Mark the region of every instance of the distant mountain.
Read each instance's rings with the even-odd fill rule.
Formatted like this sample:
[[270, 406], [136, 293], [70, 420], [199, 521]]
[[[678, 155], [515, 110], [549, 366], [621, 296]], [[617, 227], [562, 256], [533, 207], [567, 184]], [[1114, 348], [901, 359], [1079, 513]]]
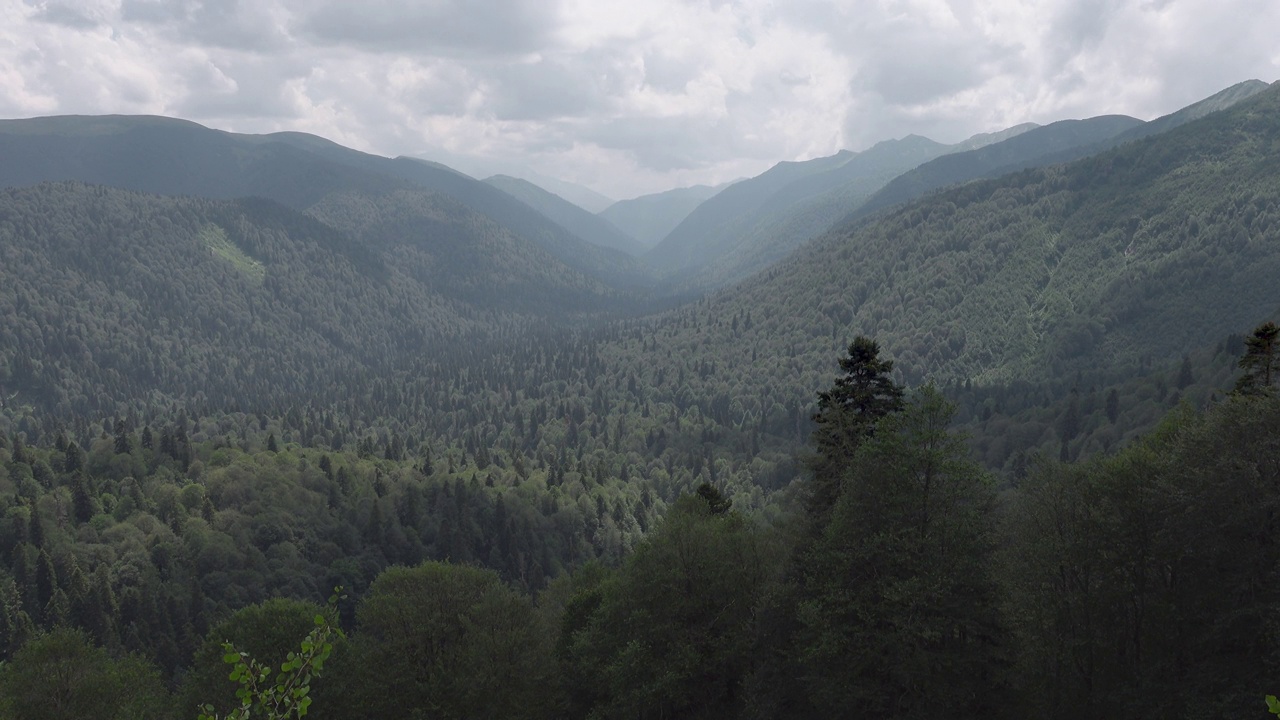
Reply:
[[634, 239], [608, 221], [528, 181], [504, 175], [496, 175], [484, 180], [485, 183], [497, 188], [526, 204], [578, 237], [601, 247], [609, 248], [637, 256], [643, 252], [643, 247]]
[[850, 218], [862, 217], [876, 210], [915, 198], [935, 189], [972, 179], [1010, 172], [1038, 165], [1041, 159], [1070, 148], [1087, 147], [1141, 125], [1143, 121], [1127, 116], [1110, 115], [1083, 120], [1066, 120], [1035, 128], [1009, 139], [977, 149], [938, 157], [894, 179], [868, 199], [851, 214]]
[[146, 192], [222, 199], [249, 196], [266, 197], [304, 211], [336, 192], [377, 196], [401, 190], [424, 189], [442, 193], [508, 229], [515, 236], [540, 245], [559, 261], [617, 288], [639, 288], [649, 283], [640, 263], [620, 252], [602, 248], [578, 237], [506, 193], [443, 166], [409, 158], [390, 159], [356, 151], [307, 134], [242, 135], [213, 130], [186, 121], [154, 117], [112, 116], [66, 116], [0, 121], [0, 186], [19, 186], [54, 180], [79, 180]]
[[715, 187], [703, 185], [675, 189], [616, 202], [598, 214], [634, 238], [646, 249], [651, 248], [662, 240], [699, 205], [712, 197], [730, 184], [722, 184]]
[[1007, 140], [1039, 127], [1037, 123], [1027, 122], [999, 131], [988, 133], [979, 133], [953, 146], [953, 152], [962, 152], [974, 150]]
[[1146, 123], [1123, 134], [1117, 139], [1122, 142], [1152, 135], [1169, 130], [1217, 111], [1227, 109], [1238, 103], [1266, 90], [1270, 85], [1257, 79], [1251, 79], [1233, 85], [1211, 96], [1179, 110]]
[[937, 159], [897, 178], [865, 203], [848, 214], [843, 222], [853, 221], [880, 209], [914, 198], [941, 187], [984, 177], [995, 177], [1029, 168], [1068, 162], [1099, 153], [1127, 142], [1164, 132], [1218, 110], [1225, 109], [1266, 89], [1267, 84], [1255, 79], [1235, 85], [1178, 111], [1146, 123], [1124, 116], [1106, 116], [1084, 120], [1067, 120], [1040, 127], [1012, 139], [977, 150]]
[[[900, 140], [885, 141], [861, 153], [842, 151], [835, 155], [802, 162], [781, 162], [759, 176], [736, 183], [700, 205], [645, 256], [653, 268], [671, 284], [695, 287], [714, 287], [739, 278], [780, 257], [823, 230], [847, 208], [904, 171], [946, 152], [949, 147], [920, 136], [909, 136]], [[817, 200], [828, 193], [834, 193], [830, 204]], [[816, 200], [820, 210], [815, 212], [812, 206]]]
[[593, 190], [585, 186], [530, 172], [526, 174], [521, 174], [519, 177], [591, 213], [596, 214], [615, 203], [614, 199]]

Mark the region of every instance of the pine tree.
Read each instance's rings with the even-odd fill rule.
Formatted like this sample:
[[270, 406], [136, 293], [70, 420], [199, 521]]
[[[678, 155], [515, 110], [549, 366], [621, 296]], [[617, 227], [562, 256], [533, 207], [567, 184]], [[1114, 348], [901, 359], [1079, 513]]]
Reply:
[[1239, 362], [1239, 367], [1246, 373], [1240, 377], [1236, 385], [1236, 392], [1247, 394], [1259, 394], [1269, 392], [1280, 373], [1280, 359], [1276, 358], [1280, 350], [1280, 328], [1273, 322], [1267, 322], [1256, 328], [1250, 337], [1245, 339], [1245, 351]]
[[818, 425], [811, 439], [817, 455], [812, 459], [813, 483], [809, 503], [811, 520], [819, 521], [828, 514], [839, 493], [840, 478], [850, 459], [864, 440], [872, 435], [877, 422], [884, 417], [901, 409], [903, 405], [903, 388], [891, 379], [893, 361], [879, 358], [878, 343], [860, 335], [848, 347], [848, 356], [838, 361], [844, 375], [838, 378], [830, 390], [819, 394], [818, 410], [812, 418]]

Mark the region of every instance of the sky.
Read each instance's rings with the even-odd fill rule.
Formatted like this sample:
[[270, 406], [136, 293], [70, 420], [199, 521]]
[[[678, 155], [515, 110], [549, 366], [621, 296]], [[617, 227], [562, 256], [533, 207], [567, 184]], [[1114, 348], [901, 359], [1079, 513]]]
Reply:
[[305, 131], [367, 152], [434, 159], [473, 174], [539, 174], [587, 186], [616, 200], [692, 184], [714, 184], [760, 173], [778, 161], [809, 159], [915, 133], [946, 143], [1019, 124], [1120, 113], [1151, 120], [1246, 79], [1280, 80], [1280, 1], [1261, 0], [425, 0], [0, 0], [0, 117], [105, 113], [169, 115], [236, 132]]

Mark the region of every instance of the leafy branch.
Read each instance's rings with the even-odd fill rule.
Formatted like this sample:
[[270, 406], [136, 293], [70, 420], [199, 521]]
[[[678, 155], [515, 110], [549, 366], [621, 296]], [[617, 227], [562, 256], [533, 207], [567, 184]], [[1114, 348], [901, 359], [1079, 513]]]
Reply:
[[254, 659], [248, 653], [237, 651], [230, 641], [223, 644], [225, 654], [222, 660], [233, 667], [228, 679], [238, 682], [241, 686], [236, 694], [242, 704], [224, 716], [216, 715], [213, 705], [205, 704], [197, 720], [249, 720], [254, 717], [276, 720], [305, 717], [311, 704], [311, 681], [319, 676], [332, 651], [334, 640], [345, 636], [335, 623], [337, 602], [341, 599], [341, 587], [336, 587], [328, 600], [327, 612], [315, 615], [315, 627], [301, 642], [299, 651], [289, 653], [273, 680], [270, 666]]

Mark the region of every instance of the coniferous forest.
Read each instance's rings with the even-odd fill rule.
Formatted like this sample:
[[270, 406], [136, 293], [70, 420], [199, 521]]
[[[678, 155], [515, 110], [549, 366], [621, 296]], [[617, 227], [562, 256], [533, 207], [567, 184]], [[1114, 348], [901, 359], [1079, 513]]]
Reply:
[[[1280, 86], [1261, 86], [1219, 110], [1050, 158], [860, 212], [887, 170], [831, 188], [805, 174], [773, 199], [786, 213], [731, 226], [758, 241], [800, 217], [794, 198], [849, 205], [830, 229], [736, 285], [717, 284], [745, 259], [719, 247], [705, 277], [593, 245], [497, 187], [431, 165], [268, 136], [238, 136], [160, 120], [41, 119], [0, 123], [0, 148], [37, 147], [0, 174], [0, 694], [0, 716], [19, 718], [284, 717], [290, 703], [312, 718], [1265, 718], [1265, 696], [1280, 691], [1280, 281]], [[177, 180], [163, 158], [209, 175]], [[597, 227], [556, 205], [578, 227]]]

